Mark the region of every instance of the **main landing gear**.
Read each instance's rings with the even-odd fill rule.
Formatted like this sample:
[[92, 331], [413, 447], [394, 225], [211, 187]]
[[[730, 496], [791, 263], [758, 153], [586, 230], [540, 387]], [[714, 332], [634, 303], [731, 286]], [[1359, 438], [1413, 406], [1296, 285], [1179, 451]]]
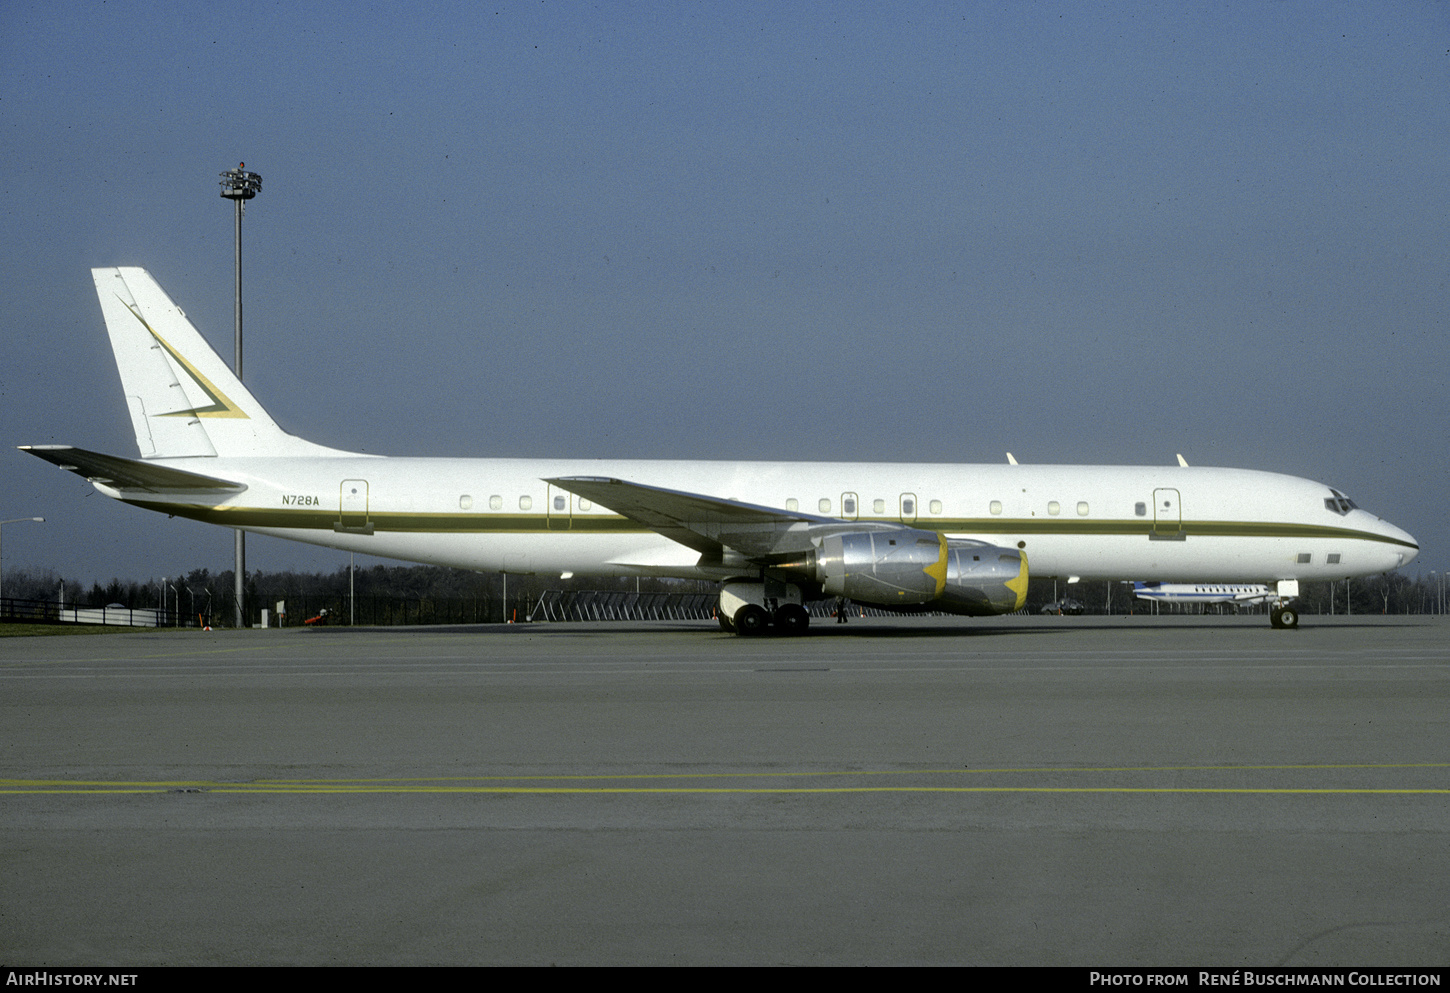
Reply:
[[782, 635], [796, 635], [805, 633], [810, 624], [810, 615], [802, 603], [800, 588], [794, 585], [778, 582], [729, 581], [722, 585], [717, 614], [721, 630], [745, 636], [757, 636], [772, 632]]

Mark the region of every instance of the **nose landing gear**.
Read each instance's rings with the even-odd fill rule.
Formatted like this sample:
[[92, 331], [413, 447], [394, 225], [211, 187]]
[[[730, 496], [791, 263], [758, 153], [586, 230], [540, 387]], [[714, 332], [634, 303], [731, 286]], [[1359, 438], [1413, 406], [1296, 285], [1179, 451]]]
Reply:
[[1284, 602], [1272, 606], [1270, 615], [1271, 627], [1285, 629], [1297, 629], [1299, 621], [1299, 616], [1296, 610]]

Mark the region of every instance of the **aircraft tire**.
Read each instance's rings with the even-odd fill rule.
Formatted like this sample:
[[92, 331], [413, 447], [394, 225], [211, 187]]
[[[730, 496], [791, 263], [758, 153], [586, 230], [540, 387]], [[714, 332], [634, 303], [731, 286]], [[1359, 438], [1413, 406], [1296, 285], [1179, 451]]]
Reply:
[[787, 604], [775, 612], [774, 622], [778, 633], [785, 635], [797, 635], [805, 633], [809, 626], [810, 616], [803, 606], [796, 604]]
[[1297, 611], [1290, 607], [1284, 606], [1275, 608], [1271, 616], [1271, 622], [1274, 627], [1286, 629], [1297, 629], [1299, 618]]
[[763, 607], [755, 604], [747, 604], [736, 613], [733, 622], [737, 634], [744, 636], [759, 636], [765, 634], [769, 626], [769, 616]]
[[733, 622], [722, 613], [717, 613], [717, 619], [722, 632], [734, 634], [736, 629]]

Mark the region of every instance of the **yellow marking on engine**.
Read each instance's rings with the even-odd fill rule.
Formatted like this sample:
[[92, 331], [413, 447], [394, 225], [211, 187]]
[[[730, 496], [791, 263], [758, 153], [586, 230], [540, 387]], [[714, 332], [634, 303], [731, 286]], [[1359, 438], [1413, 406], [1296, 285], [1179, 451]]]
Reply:
[[943, 593], [946, 583], [948, 556], [948, 546], [945, 534], [937, 534], [939, 542], [939, 553], [937, 561], [933, 564], [924, 568], [923, 572], [935, 581], [935, 595], [939, 596]]
[[1028, 561], [1025, 551], [1020, 553], [1021, 565], [1018, 575], [1013, 579], [1007, 581], [1004, 585], [1016, 594], [1016, 602], [1013, 610], [1022, 610], [1026, 600], [1028, 585]]

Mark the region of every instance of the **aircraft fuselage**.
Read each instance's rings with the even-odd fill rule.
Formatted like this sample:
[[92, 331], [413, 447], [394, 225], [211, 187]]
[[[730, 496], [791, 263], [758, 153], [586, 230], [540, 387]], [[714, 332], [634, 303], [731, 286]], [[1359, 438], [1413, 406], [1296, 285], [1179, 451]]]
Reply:
[[545, 480], [571, 476], [606, 476], [850, 521], [894, 523], [1025, 551], [1034, 575], [1226, 582], [1332, 579], [1381, 573], [1404, 565], [1419, 551], [1411, 535], [1361, 509], [1340, 513], [1325, 506], [1332, 490], [1306, 479], [1259, 471], [1202, 467], [1075, 466], [421, 458], [356, 456], [329, 458], [217, 458], [154, 460], [156, 464], [204, 472], [246, 484], [247, 490], [221, 501], [193, 494], [139, 493], [96, 484], [102, 491], [141, 507], [244, 530], [381, 556], [486, 571], [719, 578], [741, 569], [701, 562], [701, 554]]

